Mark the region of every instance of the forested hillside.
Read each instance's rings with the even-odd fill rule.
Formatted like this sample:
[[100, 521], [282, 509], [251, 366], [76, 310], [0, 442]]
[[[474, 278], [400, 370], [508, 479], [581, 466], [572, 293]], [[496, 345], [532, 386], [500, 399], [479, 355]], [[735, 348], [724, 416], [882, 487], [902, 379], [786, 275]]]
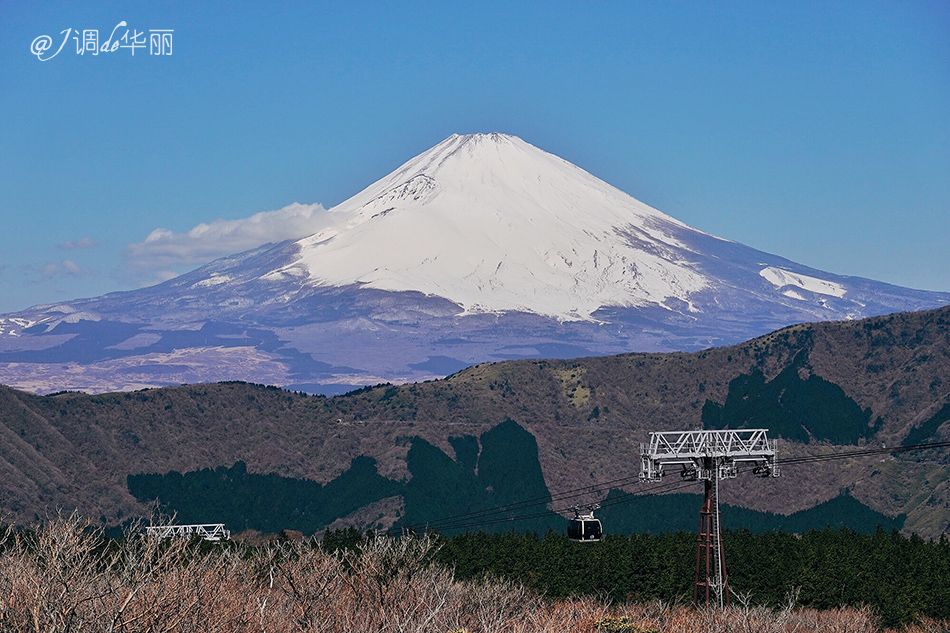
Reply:
[[[733, 603], [744, 597], [753, 603], [780, 607], [794, 594], [801, 605], [821, 609], [871, 604], [886, 626], [909, 625], [922, 616], [950, 620], [950, 585], [945, 581], [950, 570], [950, 542], [945, 538], [932, 542], [879, 529], [870, 534], [828, 529], [810, 531], [798, 537], [787, 533], [753, 533], [746, 530], [726, 531], [723, 536], [730, 587], [735, 592]], [[612, 601], [637, 600], [689, 601], [692, 597], [696, 551], [696, 533], [681, 532], [676, 534], [611, 536], [599, 543], [575, 544], [557, 534], [466, 534], [445, 539], [438, 557], [455, 570], [457, 578], [503, 577], [517, 580], [554, 597], [584, 594], [602, 596]]]
[[[413, 462], [424, 440], [477, 479], [490, 471], [485, 433], [509, 418], [535, 438], [543, 483], [552, 494], [621, 477], [637, 477], [639, 445], [651, 431], [744, 425], [766, 426], [778, 437], [781, 456], [834, 452], [843, 446], [915, 443], [950, 438], [950, 308], [847, 322], [794, 326], [741, 345], [689, 354], [636, 354], [576, 360], [517, 360], [475, 366], [442, 380], [400, 386], [379, 385], [329, 399], [241, 383], [206, 384], [92, 396], [70, 393], [39, 397], [0, 387], [0, 486], [5, 510], [17, 521], [31, 522], [57, 507], [78, 508], [111, 524], [147, 510], [128, 490], [129, 476], [186, 473], [244, 464], [248, 474], [277, 476], [329, 485], [361, 457], [374, 459], [378, 476], [405, 485], [413, 480]], [[847, 495], [887, 517], [907, 516], [902, 529], [936, 537], [950, 525], [947, 452], [925, 452], [789, 466], [777, 480], [737, 480], [722, 487], [724, 504], [786, 515]], [[407, 507], [383, 503], [352, 520], [393, 520]], [[478, 480], [483, 489], [501, 483]], [[477, 448], [467, 437], [483, 440]]]
[[[448, 535], [476, 529], [491, 532], [564, 532], [574, 496], [553, 500], [543, 480], [534, 436], [509, 419], [478, 438], [470, 436], [448, 438], [457, 451], [455, 460], [422, 438], [411, 438], [406, 460], [411, 476], [408, 481], [390, 480], [378, 474], [375, 461], [366, 457], [355, 458], [348, 469], [324, 486], [315, 481], [248, 473], [245, 464], [181, 473], [129, 475], [128, 490], [143, 504], [157, 503], [158, 510], [184, 524], [223, 522], [233, 531], [253, 530], [272, 534], [291, 529], [309, 536], [336, 524], [357, 524], [366, 529], [398, 533], [404, 529], [435, 530]], [[802, 532], [829, 527], [844, 527], [867, 534], [877, 528], [900, 529], [906, 517], [891, 518], [870, 509], [846, 493], [810, 509], [786, 515], [722, 505], [722, 521], [733, 528], [745, 528], [755, 532], [772, 531]], [[599, 514], [608, 531], [621, 534], [693, 531], [702, 499], [700, 494], [654, 494], [648, 489], [636, 497], [617, 489], [605, 489], [604, 508]], [[690, 487], [699, 491], [701, 483]]]

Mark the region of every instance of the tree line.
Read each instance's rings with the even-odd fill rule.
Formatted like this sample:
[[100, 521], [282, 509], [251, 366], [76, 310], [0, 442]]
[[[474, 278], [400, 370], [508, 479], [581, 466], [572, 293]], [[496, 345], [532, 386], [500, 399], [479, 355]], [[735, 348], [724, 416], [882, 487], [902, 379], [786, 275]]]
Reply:
[[[950, 542], [945, 535], [932, 542], [880, 528], [868, 535], [847, 528], [827, 529], [796, 535], [783, 532], [754, 533], [746, 529], [723, 533], [729, 584], [735, 596], [764, 606], [779, 607], [786, 603], [790, 592], [797, 593], [798, 604], [816, 609], [868, 605], [877, 610], [884, 626], [899, 626], [923, 617], [950, 619]], [[661, 600], [685, 602], [691, 600], [695, 569], [697, 537], [694, 532], [619, 535], [610, 534], [598, 543], [575, 543], [553, 530], [544, 534], [471, 532], [442, 538], [438, 559], [454, 570], [457, 580], [497, 577], [515, 580], [554, 598], [576, 595], [604, 595], [612, 602]], [[345, 547], [356, 531], [325, 533], [323, 542], [331, 548]]]

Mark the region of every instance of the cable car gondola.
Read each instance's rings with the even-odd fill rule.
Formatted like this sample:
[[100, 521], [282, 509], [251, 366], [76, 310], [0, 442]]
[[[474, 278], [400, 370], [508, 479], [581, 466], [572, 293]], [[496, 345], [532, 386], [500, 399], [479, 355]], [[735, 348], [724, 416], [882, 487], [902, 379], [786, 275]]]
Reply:
[[588, 513], [581, 515], [578, 506], [573, 507], [575, 515], [570, 521], [568, 526], [567, 535], [570, 540], [577, 542], [596, 542], [601, 540], [603, 530], [601, 522], [593, 516], [593, 511], [599, 507], [599, 505], [588, 506]]

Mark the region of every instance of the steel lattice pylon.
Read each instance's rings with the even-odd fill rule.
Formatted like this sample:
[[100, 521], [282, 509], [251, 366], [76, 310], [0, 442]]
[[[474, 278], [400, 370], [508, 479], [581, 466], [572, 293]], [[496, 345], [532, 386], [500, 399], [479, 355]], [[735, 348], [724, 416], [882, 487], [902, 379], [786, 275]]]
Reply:
[[230, 531], [226, 529], [224, 524], [192, 524], [190, 525], [178, 525], [146, 526], [145, 531], [148, 536], [163, 538], [170, 538], [179, 537], [188, 538], [195, 535], [200, 536], [203, 540], [217, 542], [230, 539]]
[[724, 549], [722, 542], [719, 509], [719, 480], [736, 478], [739, 464], [749, 464], [757, 475], [769, 477], [779, 476], [775, 450], [769, 441], [765, 429], [743, 430], [683, 431], [651, 433], [649, 445], [641, 445], [641, 481], [657, 481], [666, 474], [665, 467], [681, 465], [681, 478], [704, 481], [704, 502], [701, 510], [694, 590], [694, 604], [715, 602], [720, 606], [729, 604], [728, 576], [726, 572]]

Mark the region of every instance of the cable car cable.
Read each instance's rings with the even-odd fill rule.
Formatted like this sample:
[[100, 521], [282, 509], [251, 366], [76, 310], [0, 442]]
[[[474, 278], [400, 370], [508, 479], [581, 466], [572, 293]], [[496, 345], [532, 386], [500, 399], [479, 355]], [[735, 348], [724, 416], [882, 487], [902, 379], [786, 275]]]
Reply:
[[[422, 528], [431, 529], [455, 529], [475, 527], [540, 518], [550, 516], [551, 512], [560, 513], [572, 510], [572, 507], [507, 517], [498, 517], [494, 515], [528, 508], [602, 491], [618, 485], [624, 485], [639, 479], [635, 477], [624, 477], [597, 483], [556, 494], [441, 518], [433, 521], [403, 526], [398, 530]], [[793, 465], [840, 459], [854, 458], [884, 454], [950, 447], [950, 441], [944, 441], [892, 447], [870, 448], [831, 454], [794, 457], [776, 460], [778, 465]], [[629, 502], [638, 497], [648, 497], [675, 491], [691, 485], [696, 482], [688, 481], [660, 485], [643, 492], [627, 493], [599, 503], [602, 508]], [[741, 469], [739, 473], [753, 472], [751, 469]]]
[[418, 523], [403, 527], [402, 529], [411, 529], [427, 527], [437, 529], [444, 523], [454, 523], [461, 519], [470, 518], [474, 519], [519, 509], [542, 505], [587, 494], [595, 493], [614, 486], [621, 486], [638, 480], [640, 475], [634, 475], [597, 483], [551, 495], [503, 505], [441, 518], [431, 521]]
[[908, 452], [936, 448], [941, 448], [950, 447], [950, 441], [941, 442], [923, 443], [912, 445], [904, 446], [873, 448], [868, 448], [837, 453], [786, 458], [777, 460], [778, 465], [788, 465], [802, 463], [809, 463], [822, 461], [870, 456], [884, 454]]
[[[458, 521], [442, 525], [440, 529], [460, 529], [478, 527], [494, 524], [526, 520], [537, 518], [549, 517], [552, 512], [558, 514], [572, 510], [572, 506], [554, 510], [538, 512], [525, 515], [518, 515], [511, 517], [501, 517]], [[614, 499], [624, 499], [620, 501], [612, 501], [606, 504], [609, 506], [627, 502], [636, 497], [645, 497], [659, 495], [691, 485], [696, 482], [683, 482], [678, 481], [660, 484], [645, 491], [626, 493], [622, 496]], [[601, 507], [605, 507], [604, 502], [600, 502]]]

